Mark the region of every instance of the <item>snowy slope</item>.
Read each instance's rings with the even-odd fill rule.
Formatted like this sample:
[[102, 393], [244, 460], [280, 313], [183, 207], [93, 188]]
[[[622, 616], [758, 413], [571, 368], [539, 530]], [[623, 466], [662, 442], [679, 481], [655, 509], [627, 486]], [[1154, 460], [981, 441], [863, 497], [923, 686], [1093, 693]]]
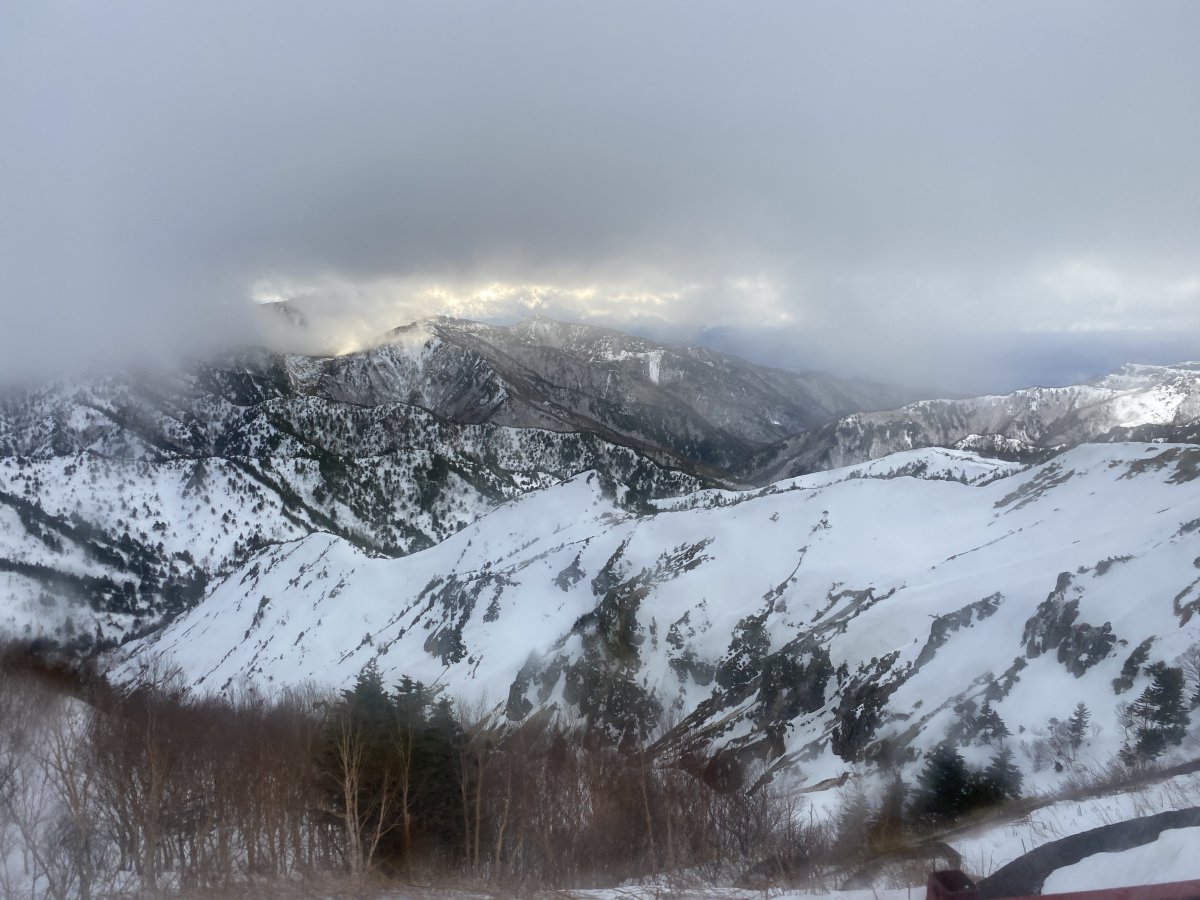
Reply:
[[437, 543], [502, 501], [588, 469], [601, 469], [650, 498], [696, 488], [698, 481], [589, 434], [452, 423], [404, 402], [371, 406], [296, 394], [295, 386], [312, 377], [308, 362], [256, 356], [226, 360], [223, 368], [200, 363], [176, 372], [131, 372], [8, 395], [0, 405], [0, 635], [53, 638], [83, 648], [150, 629], [191, 605], [209, 579], [223, 575], [266, 545], [322, 531], [338, 535], [369, 553], [396, 556]]
[[[859, 413], [762, 451], [764, 444], [845, 412], [901, 399], [904, 392], [759, 367], [700, 348], [671, 347], [610, 331], [537, 319], [506, 327], [438, 318], [391, 332], [375, 346], [340, 357], [306, 357], [255, 350], [166, 369], [99, 373], [0, 395], [0, 616], [0, 634], [51, 638], [83, 650], [148, 632], [194, 603], [208, 583], [248, 561], [261, 547], [319, 532], [333, 534], [371, 554], [398, 556], [437, 544], [502, 502], [591, 469], [631, 486], [629, 506], [682, 495], [706, 484], [726, 486], [854, 463], [807, 486], [852, 478], [916, 477], [978, 482], [1012, 471], [1005, 463], [984, 461], [973, 451], [1027, 462], [1047, 456], [1051, 445], [1120, 438], [1200, 440], [1197, 366], [1129, 366], [1093, 384], [963, 401], [923, 401], [890, 413]], [[715, 493], [662, 505], [676, 509], [755, 496]], [[941, 448], [931, 453], [895, 454], [927, 444]]]
[[132, 650], [130, 666], [159, 654], [171, 657], [197, 685], [217, 690], [247, 678], [282, 684], [310, 679], [343, 686], [372, 658], [390, 679], [404, 673], [464, 696], [482, 696], [513, 720], [549, 706], [622, 740], [645, 739], [669, 709], [679, 722], [657, 745], [703, 758], [722, 751], [782, 758], [810, 784], [836, 775], [861, 760], [885, 756], [916, 764], [905, 748], [919, 751], [950, 737], [973, 763], [985, 762], [995, 748], [974, 728], [985, 701], [1005, 722], [1033, 787], [1059, 780], [1043, 740], [1051, 718], [1065, 719], [1081, 700], [1093, 711], [1093, 733], [1067, 766], [1111, 758], [1121, 746], [1117, 704], [1136, 698], [1148, 681], [1136, 665], [1128, 688], [1113, 688], [1133, 650], [1148, 641], [1147, 662], [1173, 660], [1200, 640], [1200, 448], [1116, 443], [1081, 446], [1041, 466], [978, 483], [905, 477], [803, 482], [726, 501], [704, 499], [641, 516], [625, 510], [593, 474], [509, 502], [436, 546], [401, 559], [376, 559], [334, 535], [318, 534], [268, 550], [218, 585], [198, 607]]
[[954, 481], [966, 484], [979, 484], [1013, 474], [1027, 468], [1027, 464], [985, 456], [970, 451], [942, 448], [925, 448], [898, 452], [882, 458], [841, 468], [816, 472], [781, 481], [755, 490], [708, 489], [677, 497], [668, 497], [653, 501], [652, 505], [659, 510], [676, 510], [725, 505], [787, 491], [812, 490], [855, 479], [887, 479], [907, 477], [938, 481]]
[[97, 371], [0, 395], [0, 636], [49, 638], [84, 652], [149, 631], [193, 604], [209, 581], [242, 564], [264, 546], [322, 531], [334, 534], [372, 554], [398, 556], [436, 544], [504, 500], [593, 468], [630, 486], [629, 504], [690, 492], [704, 484], [733, 484], [724, 469], [771, 441], [852, 410], [892, 405], [913, 395], [886, 387], [764, 368], [700, 348], [673, 348], [607, 330], [536, 319], [506, 328], [441, 318], [394, 330], [373, 346], [342, 356], [299, 356], [254, 349], [168, 368]]
[[1200, 880], [1200, 857], [1195, 852], [1200, 843], [1200, 828], [1184, 828], [1164, 831], [1156, 841], [1126, 851], [1097, 853], [1073, 865], [1057, 870], [1048, 877], [1042, 893], [1051, 894], [1183, 881]]

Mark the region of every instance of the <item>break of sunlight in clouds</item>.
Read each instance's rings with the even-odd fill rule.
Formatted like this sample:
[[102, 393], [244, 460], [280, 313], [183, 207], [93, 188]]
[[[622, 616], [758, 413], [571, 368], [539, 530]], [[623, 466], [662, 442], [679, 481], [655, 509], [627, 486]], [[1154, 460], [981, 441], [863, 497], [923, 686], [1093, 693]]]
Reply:
[[988, 356], [999, 347], [1026, 360], [1016, 347], [1022, 340], [1042, 354], [1061, 342], [1064, 356], [1042, 381], [1072, 381], [1111, 368], [1101, 354], [1094, 370], [1077, 361], [1082, 341], [1089, 335], [1116, 360], [1140, 358], [1157, 345], [1166, 346], [1167, 360], [1200, 355], [1189, 350], [1189, 338], [1200, 331], [1200, 278], [1194, 275], [1122, 272], [1089, 259], [1071, 258], [1052, 264], [1039, 264], [994, 284], [948, 269], [899, 273], [851, 274], [822, 281], [796, 273], [788, 280], [759, 273], [704, 283], [675, 281], [659, 276], [634, 284], [592, 282], [584, 284], [477, 282], [388, 277], [356, 282], [330, 274], [302, 282], [279, 277], [258, 279], [248, 293], [258, 304], [287, 299], [302, 312], [309, 326], [298, 333], [269, 317], [263, 339], [282, 349], [311, 353], [343, 353], [362, 348], [393, 327], [431, 316], [442, 315], [505, 323], [533, 315], [628, 329], [667, 341], [706, 343], [776, 365], [816, 367], [844, 374], [938, 386], [959, 382], [966, 390], [1007, 389], [1040, 380], [1023, 372], [1007, 373]]
[[363, 348], [394, 327], [437, 315], [505, 323], [536, 315], [582, 323], [625, 328], [678, 340], [688, 340], [704, 328], [731, 328], [749, 320], [761, 327], [794, 326], [796, 311], [787, 301], [780, 284], [763, 275], [738, 277], [719, 284], [643, 282], [637, 284], [593, 283], [582, 285], [539, 283], [469, 282], [449, 283], [417, 278], [386, 277], [358, 283], [330, 274], [302, 283], [283, 277], [257, 279], [247, 292], [254, 303], [264, 305], [286, 301], [304, 317], [305, 328], [293, 329], [280, 317], [267, 315], [261, 319], [261, 335], [269, 344], [297, 352], [342, 354]]
[[631, 328], [643, 323], [670, 325], [662, 314], [679, 313], [692, 287], [665, 290], [617, 285], [558, 285], [545, 283], [449, 282], [419, 278], [385, 277], [357, 283], [331, 274], [304, 283], [279, 277], [259, 279], [250, 289], [250, 298], [261, 305], [287, 300], [305, 319], [304, 329], [276, 328], [276, 317], [267, 317], [264, 337], [286, 349], [340, 354], [363, 348], [394, 327], [430, 317], [447, 316], [496, 322], [509, 322], [536, 315], [595, 324], [619, 321]]
[[1096, 374], [1130, 357], [1153, 363], [1200, 355], [1195, 247], [1200, 246], [1200, 53], [1200, 5], [1183, 0], [1136, 4], [1089, 0], [976, 4], [931, 0], [903, 4], [632, 2], [584, 5], [532, 0], [502, 4], [211, 0], [202, 4], [9, 0], [0, 10], [0, 376], [97, 361], [197, 352], [262, 339], [262, 321], [248, 297], [290, 296], [313, 308], [314, 343], [346, 349], [404, 321], [443, 313], [504, 321], [535, 313], [638, 331], [660, 339], [707, 342], [764, 362], [970, 391]]

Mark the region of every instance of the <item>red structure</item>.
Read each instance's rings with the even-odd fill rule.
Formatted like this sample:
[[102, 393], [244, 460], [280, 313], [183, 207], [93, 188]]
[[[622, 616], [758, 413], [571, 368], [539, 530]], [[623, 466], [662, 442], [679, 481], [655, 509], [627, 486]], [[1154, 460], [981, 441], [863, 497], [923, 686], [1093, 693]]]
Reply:
[[[1005, 898], [1005, 900], [1054, 900], [1200, 900], [1200, 881], [1186, 881], [1161, 884], [1087, 891], [1039, 895], [1035, 897], [1023, 897]], [[932, 873], [927, 884], [926, 900], [979, 900], [979, 892], [973, 881], [960, 870], [946, 870]]]

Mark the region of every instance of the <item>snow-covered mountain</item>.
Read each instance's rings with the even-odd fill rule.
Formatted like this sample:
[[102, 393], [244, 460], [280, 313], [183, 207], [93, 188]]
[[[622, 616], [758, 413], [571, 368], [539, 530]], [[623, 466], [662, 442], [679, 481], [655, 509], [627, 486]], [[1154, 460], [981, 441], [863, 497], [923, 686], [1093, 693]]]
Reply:
[[590, 469], [629, 487], [629, 503], [691, 491], [715, 479], [729, 484], [726, 469], [777, 438], [852, 410], [891, 405], [911, 396], [882, 386], [763, 368], [700, 348], [672, 348], [605, 330], [535, 319], [509, 328], [441, 318], [395, 330], [359, 353], [318, 357], [249, 351], [170, 370], [109, 372], [5, 394], [0, 408], [0, 632], [91, 646], [120, 640], [154, 627], [194, 603], [212, 579], [221, 577], [263, 547], [319, 531], [339, 536], [368, 553], [397, 556], [435, 544], [503, 501]]
[[0, 632], [92, 648], [127, 642], [123, 666], [169, 656], [203, 689], [224, 689], [246, 679], [288, 683], [311, 678], [343, 686], [373, 659], [390, 678], [405, 674], [487, 702], [502, 721], [552, 713], [584, 721], [617, 742], [650, 741], [720, 773], [731, 757], [782, 760], [816, 784], [866, 760], [908, 763], [945, 737], [986, 756], [1004, 729], [1027, 750], [1029, 772], [1046, 763], [1047, 730], [1085, 701], [1098, 731], [1080, 754], [1108, 760], [1121, 744], [1119, 706], [1142, 691], [1149, 662], [1172, 662], [1200, 643], [1200, 548], [1200, 425], [1200, 365], [1130, 366], [1090, 384], [962, 400], [921, 400], [884, 413], [863, 410], [912, 398], [869, 385], [756, 367], [728, 356], [538, 319], [507, 328], [441, 319], [398, 329], [356, 354], [316, 357], [251, 351], [170, 371], [108, 373], [7, 394], [0, 403]]
[[1036, 461], [1085, 441], [1200, 441], [1200, 363], [1185, 363], [1172, 366], [1127, 365], [1088, 384], [1051, 388], [1029, 388], [1006, 395], [959, 399], [921, 400], [891, 411], [854, 413], [816, 429], [789, 438], [756, 455], [738, 474], [748, 480], [761, 484], [808, 472], [845, 466], [908, 449], [926, 447], [954, 447], [1006, 458]]
[[0, 407], [0, 633], [35, 638], [43, 636], [85, 648], [155, 627], [198, 600], [206, 586], [266, 546], [320, 532], [334, 534], [370, 554], [396, 556], [433, 545], [504, 500], [590, 469], [634, 487], [629, 502], [695, 489], [701, 482], [591, 434], [452, 423], [419, 407], [391, 401], [368, 406], [298, 393], [292, 386], [315, 361], [260, 355], [168, 373], [133, 373], [47, 387], [8, 397]]
[[704, 491], [633, 513], [593, 472], [510, 501], [430, 549], [399, 559], [376, 559], [337, 535], [317, 534], [269, 548], [215, 587], [201, 604], [128, 652], [130, 667], [165, 656], [201, 688], [223, 690], [247, 680], [285, 684], [309, 679], [342, 685], [373, 660], [389, 680], [405, 674], [495, 706], [500, 717], [519, 722], [544, 710], [579, 719], [618, 742], [651, 740], [692, 760], [715, 780], [740, 770], [730, 759], [765, 758], [791, 765], [811, 785], [867, 760], [910, 765], [918, 752], [949, 738], [985, 762], [1004, 732], [1033, 779], [1058, 779], [1052, 718], [1064, 722], [1080, 701], [1090, 709], [1093, 727], [1076, 753], [1081, 761], [1108, 761], [1121, 747], [1120, 704], [1136, 698], [1147, 685], [1146, 664], [1174, 661], [1200, 641], [1200, 449], [1190, 446], [1125, 443], [1080, 446], [1032, 469], [943, 450], [915, 451], [867, 466], [790, 480], [753, 492]]

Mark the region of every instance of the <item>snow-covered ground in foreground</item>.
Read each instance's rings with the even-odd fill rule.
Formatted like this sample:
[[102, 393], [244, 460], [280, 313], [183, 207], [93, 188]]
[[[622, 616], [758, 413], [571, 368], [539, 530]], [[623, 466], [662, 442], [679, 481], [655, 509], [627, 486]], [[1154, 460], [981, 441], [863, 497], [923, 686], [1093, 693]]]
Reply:
[[[819, 891], [794, 891], [765, 893], [760, 890], [714, 888], [710, 889], [683, 889], [674, 892], [669, 889], [658, 888], [620, 887], [619, 888], [558, 892], [546, 896], [564, 898], [564, 900], [669, 900], [755, 900], [763, 900], [766, 896], [773, 900], [792, 900], [798, 898], [828, 897], [832, 900], [908, 900], [925, 897], [924, 887], [907, 889], [859, 890], [841, 892]], [[389, 899], [400, 900], [403, 894]]]
[[1074, 865], [1057, 870], [1048, 877], [1043, 887], [1044, 894], [1152, 884], [1200, 879], [1200, 827], [1163, 831], [1156, 842], [1121, 852], [1095, 854]]
[[[948, 839], [948, 843], [963, 856], [963, 869], [975, 877], [984, 877], [1036, 847], [1072, 835], [1117, 822], [1171, 810], [1200, 806], [1200, 773], [1179, 776], [1134, 790], [1081, 800], [1061, 800], [1034, 810], [1019, 819], [999, 825], [987, 825]], [[1138, 880], [1128, 884], [1153, 883], [1200, 877], [1200, 869], [1194, 875], [1182, 875], [1179, 879], [1164, 876]], [[1165, 844], [1161, 851], [1169, 858], [1170, 850]], [[1144, 847], [1144, 853], [1156, 853]], [[1200, 852], [1195, 856], [1200, 865]], [[1200, 839], [1195, 845], [1200, 850]]]

